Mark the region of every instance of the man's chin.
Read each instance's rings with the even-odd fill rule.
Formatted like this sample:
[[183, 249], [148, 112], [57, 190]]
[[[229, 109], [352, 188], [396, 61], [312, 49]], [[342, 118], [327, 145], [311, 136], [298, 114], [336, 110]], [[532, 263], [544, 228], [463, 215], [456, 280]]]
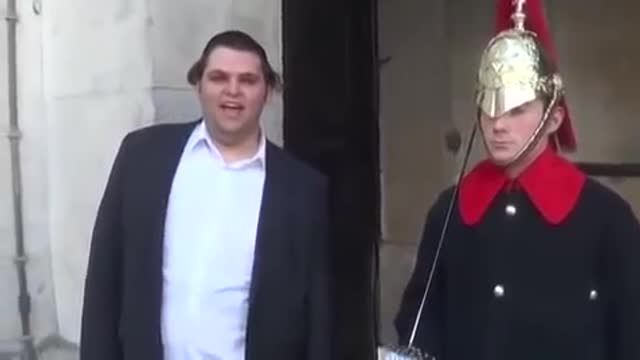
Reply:
[[490, 157], [493, 162], [497, 164], [505, 164], [512, 160], [515, 154], [511, 151], [497, 149], [493, 149], [489, 151], [489, 153]]
[[250, 135], [254, 133], [254, 129], [253, 129], [251, 124], [244, 123], [231, 121], [229, 122], [218, 121], [214, 126], [214, 135], [217, 139], [215, 140], [225, 143], [240, 141]]
[[218, 120], [215, 127], [221, 132], [230, 134], [243, 132], [243, 129], [247, 127], [246, 122], [242, 119], [238, 119], [218, 118]]

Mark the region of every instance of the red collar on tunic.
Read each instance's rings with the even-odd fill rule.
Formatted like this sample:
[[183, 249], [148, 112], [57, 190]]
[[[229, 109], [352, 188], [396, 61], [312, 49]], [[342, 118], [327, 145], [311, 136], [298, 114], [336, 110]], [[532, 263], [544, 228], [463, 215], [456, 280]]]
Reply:
[[459, 208], [463, 222], [468, 225], [474, 225], [480, 221], [495, 198], [501, 191], [513, 185], [524, 190], [534, 205], [548, 223], [553, 224], [560, 224], [575, 207], [586, 179], [586, 175], [570, 162], [558, 155], [555, 151], [548, 147], [525, 171], [515, 179], [511, 179], [506, 176], [503, 169], [487, 160], [480, 163], [468, 174], [462, 180], [459, 195]]

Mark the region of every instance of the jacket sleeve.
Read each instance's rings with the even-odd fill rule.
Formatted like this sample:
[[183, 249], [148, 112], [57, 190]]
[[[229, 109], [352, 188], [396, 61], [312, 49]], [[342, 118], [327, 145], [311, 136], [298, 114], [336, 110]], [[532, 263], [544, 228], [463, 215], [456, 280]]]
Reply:
[[81, 326], [80, 353], [80, 360], [119, 360], [123, 358], [118, 332], [120, 316], [121, 290], [122, 242], [121, 208], [122, 196], [122, 181], [123, 177], [127, 137], [120, 146], [110, 173], [104, 193], [98, 209], [91, 240], [88, 265], [85, 281]]
[[609, 279], [613, 297], [612, 302], [613, 328], [609, 334], [614, 343], [610, 348], [615, 354], [610, 354], [609, 359], [624, 360], [640, 359], [640, 226], [630, 207], [625, 201], [622, 212], [611, 212], [616, 214], [613, 219], [605, 240], [608, 245], [609, 265]]
[[[402, 295], [399, 309], [394, 322], [398, 336], [399, 345], [408, 346], [427, 283], [428, 276], [433, 263], [449, 201], [452, 191], [445, 191], [438, 199], [427, 215], [418, 249], [416, 261], [408, 283]], [[444, 334], [444, 314], [445, 310], [444, 269], [439, 262], [422, 312], [414, 341], [413, 346], [431, 355], [435, 355], [439, 359], [444, 358], [443, 350]], [[441, 251], [440, 262], [443, 256]]]
[[308, 321], [307, 356], [308, 360], [325, 360], [334, 358], [334, 345], [332, 339], [332, 321], [333, 315], [330, 276], [330, 242], [329, 195], [327, 183], [322, 181], [318, 195], [316, 216], [313, 220], [315, 236], [309, 247], [310, 251], [311, 266], [309, 274], [309, 290], [307, 299], [309, 320]]

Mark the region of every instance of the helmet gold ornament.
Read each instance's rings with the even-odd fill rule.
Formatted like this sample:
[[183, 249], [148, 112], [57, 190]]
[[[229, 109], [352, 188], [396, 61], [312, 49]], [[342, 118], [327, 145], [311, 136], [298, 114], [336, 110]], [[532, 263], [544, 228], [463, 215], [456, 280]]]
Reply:
[[523, 147], [514, 157], [502, 165], [508, 165], [517, 161], [528, 151], [532, 149], [543, 134], [552, 109], [556, 106], [564, 107], [565, 118], [557, 132], [552, 135], [551, 145], [565, 151], [575, 151], [576, 143], [564, 97], [564, 89], [562, 79], [558, 72], [554, 51], [540, 0], [498, 0], [497, 35], [491, 39], [483, 52], [478, 70], [475, 100], [478, 110], [492, 117], [498, 117], [528, 102], [538, 99], [544, 100], [545, 110], [538, 126]]

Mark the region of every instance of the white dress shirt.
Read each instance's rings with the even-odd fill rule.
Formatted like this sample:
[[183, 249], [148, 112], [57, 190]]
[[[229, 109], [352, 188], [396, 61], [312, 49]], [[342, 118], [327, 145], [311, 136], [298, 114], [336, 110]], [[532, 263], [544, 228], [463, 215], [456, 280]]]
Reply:
[[259, 150], [252, 158], [227, 164], [208, 135], [205, 125], [202, 121], [194, 130], [185, 146], [173, 180], [165, 222], [163, 276], [162, 332], [165, 360], [243, 360], [245, 356], [245, 344], [246, 322], [257, 228], [265, 175], [265, 137], [261, 136]]

